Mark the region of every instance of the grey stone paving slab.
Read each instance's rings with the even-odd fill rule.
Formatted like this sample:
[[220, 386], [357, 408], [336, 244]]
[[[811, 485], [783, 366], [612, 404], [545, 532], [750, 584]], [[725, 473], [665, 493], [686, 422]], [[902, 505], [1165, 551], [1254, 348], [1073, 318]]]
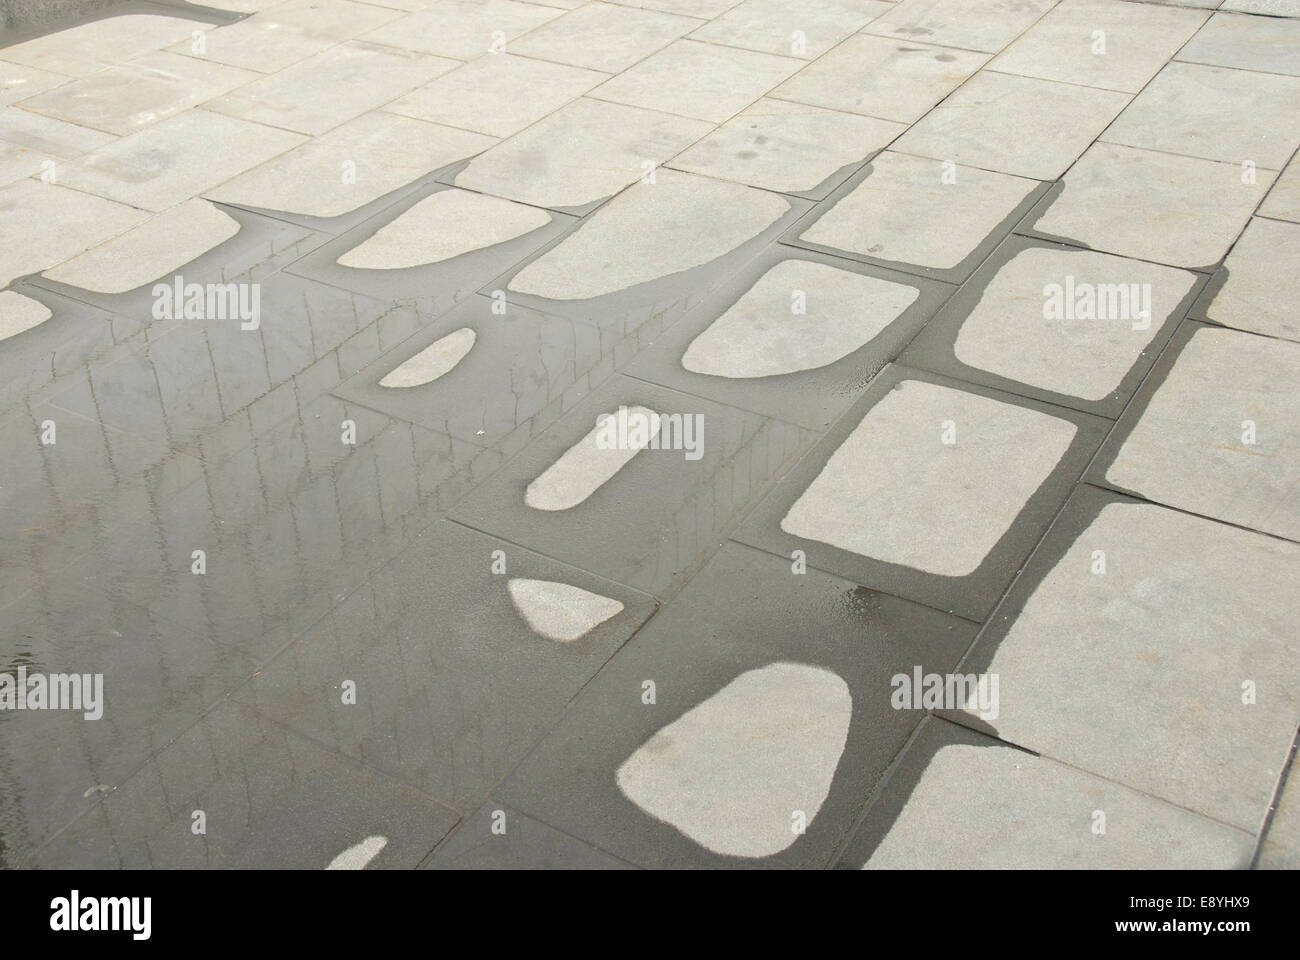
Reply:
[[[138, 773], [35, 854], [30, 865], [42, 868], [92, 868], [326, 869], [347, 851], [366, 850], [353, 864], [367, 863], [369, 869], [414, 868], [456, 823], [456, 814], [425, 794], [326, 749], [238, 705], [226, 703], [208, 715], [154, 757]], [[194, 833], [195, 811], [203, 811], [205, 833]]]
[[583, 5], [531, 31], [509, 46], [510, 52], [532, 58], [600, 71], [610, 74], [619, 73], [701, 25], [700, 20], [648, 10], [597, 2]]
[[[380, 300], [410, 300], [427, 313], [438, 315], [510, 266], [573, 228], [577, 221], [562, 214], [519, 205], [493, 197], [456, 190], [425, 177], [417, 186], [375, 212], [371, 205], [361, 210], [372, 214], [287, 267], [286, 272], [363, 293]], [[480, 209], [483, 215], [500, 207], [511, 208], [510, 219], [518, 227], [528, 227], [539, 220], [543, 225], [444, 259], [434, 259], [470, 242], [491, 241], [516, 229], [490, 218], [483, 218], [466, 233], [452, 214]], [[403, 266], [407, 260], [427, 260], [419, 265]], [[375, 263], [374, 268], [339, 263]], [[343, 227], [353, 218], [345, 217], [336, 222]], [[389, 267], [379, 266], [390, 253]]]
[[1300, 869], [1300, 820], [1298, 816], [1296, 779], [1289, 771], [1276, 802], [1276, 808], [1263, 837], [1258, 856], [1257, 867], [1261, 869]]
[[59, 180], [62, 185], [156, 212], [199, 194], [271, 158], [303, 143], [305, 138], [298, 134], [197, 109], [189, 110], [95, 150], [75, 162], [60, 165]]
[[22, 109], [118, 135], [126, 135], [257, 79], [259, 74], [168, 52], [156, 52], [72, 81], [23, 101]]
[[37, 174], [50, 168], [53, 163], [57, 169], [56, 159], [14, 144], [6, 144], [0, 141], [0, 186]]
[[[1050, 759], [1026, 752], [936, 718], [930, 721], [906, 753], [840, 861], [842, 868], [974, 870], [1005, 869], [1245, 869], [1251, 857], [1252, 836]], [[1099, 810], [1104, 817], [1104, 833], [1093, 832]]]
[[[826, 866], [847, 833], [872, 786], [920, 719], [920, 711], [891, 709], [889, 677], [915, 668], [947, 671], [971, 636], [973, 626], [932, 610], [867, 590], [815, 570], [795, 576], [789, 561], [730, 543], [604, 670], [556, 728], [494, 794], [511, 806], [642, 867]], [[797, 694], [817, 691], [834, 696], [799, 700]]]
[[1300, 298], [1300, 224], [1266, 219], [1253, 218], [1225, 260], [1222, 270], [1227, 276], [1205, 295], [1209, 301], [1194, 316], [1239, 329], [1300, 342], [1300, 320], [1293, 306]]
[[442, 0], [435, 4], [364, 35], [367, 41], [463, 60], [469, 60], [496, 48], [507, 53], [515, 38], [562, 14], [563, 10], [512, 0]]
[[611, 0], [614, 2], [626, 6], [659, 10], [665, 12], [710, 19], [716, 17], [738, 4], [741, 0]]
[[351, 41], [328, 48], [312, 57], [206, 103], [206, 110], [316, 136], [406, 93], [457, 66], [456, 61], [358, 41]]
[[92, 74], [108, 66], [158, 49], [190, 36], [193, 30], [206, 28], [209, 24], [200, 21], [167, 16], [129, 14], [89, 22], [4, 48], [3, 59], [39, 69], [72, 77]]
[[1080, 486], [960, 669], [999, 675], [999, 714], [993, 723], [1000, 738], [1255, 834], [1260, 828], [1300, 719], [1297, 701], [1297, 594], [1291, 587], [1300, 568], [1300, 546], [1085, 486]]
[[[632, 329], [649, 319], [670, 322], [699, 300], [713, 287], [794, 225], [812, 205], [809, 201], [661, 168], [653, 184], [637, 183], [584, 221], [574, 231], [523, 264], [484, 287], [481, 292], [548, 313], [589, 319], [605, 329]], [[610, 250], [621, 254], [612, 260]]]
[[913, 123], [985, 64], [988, 55], [949, 48], [863, 35], [848, 39], [776, 89], [773, 97], [906, 123]]
[[991, 68], [1001, 72], [1122, 91], [1136, 94], [1207, 20], [1207, 12], [1116, 0], [1065, 0], [1046, 15], [990, 64]]
[[1224, 163], [1096, 142], [1064, 177], [1063, 186], [1053, 190], [1025, 220], [1034, 234], [1061, 239], [1118, 255], [1196, 269], [1207, 269], [1221, 259], [1272, 182], [1276, 172], [1260, 168], [1247, 171], [1238, 163]]
[[0, 59], [0, 105], [8, 105], [27, 98], [67, 81], [67, 76]]
[[837, 189], [814, 212], [783, 237], [783, 242], [951, 282], [962, 282], [1028, 211], [1047, 188], [1031, 180], [952, 164], [948, 162], [884, 151]]
[[1295, 0], [1225, 0], [1220, 8], [1226, 11], [1243, 12], [1270, 15], [1300, 17], [1300, 4]]
[[735, 538], [785, 558], [803, 550], [809, 564], [863, 584], [977, 621], [986, 617], [1100, 444], [1108, 421], [892, 364], [876, 377], [858, 402], [741, 525]]
[[58, 158], [75, 158], [95, 149], [114, 142], [115, 138], [110, 134], [28, 111], [19, 106], [7, 106], [0, 109], [0, 130], [6, 143], [45, 153]]
[[1300, 375], [1300, 344], [1185, 321], [1089, 470], [1089, 479], [1170, 506], [1291, 539], [1300, 539], [1300, 493], [1295, 482], [1300, 451], [1300, 403], [1291, 387]]
[[1259, 215], [1294, 222], [1300, 222], [1300, 160], [1293, 158], [1277, 179], [1257, 211]]
[[149, 219], [149, 215], [138, 209], [58, 185], [27, 178], [0, 188], [0, 221], [7, 236], [23, 236], [23, 244], [7, 243], [0, 253], [0, 283], [7, 284], [17, 277], [49, 267], [79, 253], [88, 248], [125, 232]]
[[892, 9], [890, 4], [876, 0], [812, 0], [793, 6], [780, 0], [744, 0], [739, 4], [692, 33], [694, 39], [759, 51], [814, 60], [866, 24]]
[[1300, 75], [1300, 21], [1273, 17], [1246, 16], [1227, 13], [1216, 13], [1204, 27], [1179, 52], [1175, 59], [1277, 74]]
[[608, 77], [606, 73], [505, 54], [480, 57], [443, 75], [384, 106], [386, 111], [499, 137], [512, 136], [590, 90]]
[[581, 216], [624, 188], [657, 171], [653, 169], [712, 129], [707, 123], [638, 108], [583, 97], [475, 158], [465, 169], [446, 181], [462, 187]]
[[197, 51], [191, 38], [169, 49], [174, 52], [265, 73], [273, 73], [314, 55], [339, 42], [350, 39], [402, 16], [400, 11], [364, 3], [355, 3], [348, 0], [289, 0], [241, 21], [204, 32], [202, 49]]
[[571, 836], [493, 800], [489, 800], [472, 816], [466, 818], [420, 868], [433, 870], [532, 869], [542, 870], [632, 869], [631, 865]]
[[[321, 219], [341, 217], [354, 212], [425, 177], [493, 146], [494, 138], [392, 114], [378, 112], [362, 115], [205, 193], [208, 198], [249, 207]], [[359, 218], [337, 221], [336, 231], [370, 215], [368, 211]], [[299, 220], [317, 229], [323, 225]]]
[[[0, 642], [0, 662], [11, 677], [24, 667], [29, 679], [73, 672], [82, 676], [83, 697], [97, 692], [88, 718], [86, 700], [79, 701], [83, 709], [6, 710], [3, 755], [8, 788], [0, 802], [0, 856], [7, 867], [17, 867], [39, 843], [98, 800], [97, 785], [115, 786], [198, 718], [199, 714], [246, 676], [252, 667], [238, 652], [219, 648], [129, 602], [109, 601], [99, 595], [44, 581], [30, 593], [4, 609], [5, 635]], [[70, 460], [80, 461], [83, 470], [97, 459], [88, 447], [79, 453], [73, 449], [83, 433], [63, 418], [61, 442], [45, 454], [46, 464], [64, 489], [76, 481], [64, 473]], [[93, 497], [94, 509], [105, 510], [109, 502], [102, 489]]]
[[[661, 333], [625, 370], [628, 375], [819, 430], [826, 429], [866, 388], [870, 378], [897, 355], [953, 289], [942, 284], [776, 244], [750, 262], [680, 320]], [[800, 290], [806, 314], [792, 313]], [[691, 369], [684, 361], [692, 348]]]
[[764, 97], [715, 131], [668, 162], [672, 168], [814, 199], [824, 199], [855, 168], [906, 129], [903, 124]]
[[869, 23], [861, 32], [910, 41], [917, 40], [995, 54], [1056, 5], [1057, 0], [904, 0], [888, 12]]
[[[494, 446], [520, 430], [516, 444], [549, 425], [559, 408], [552, 405], [609, 353], [612, 345], [603, 342], [599, 329], [585, 322], [549, 316], [515, 305], [506, 316], [493, 315], [491, 299], [475, 295], [348, 379], [333, 391], [336, 395], [480, 446]], [[464, 329], [473, 332], [473, 345], [459, 362], [432, 382], [406, 387], [386, 387], [383, 382], [401, 366], [445, 338]]]
[[[661, 597], [670, 595], [700, 567], [737, 520], [814, 441], [810, 430], [618, 375], [594, 390], [504, 468], [455, 507], [449, 518]], [[619, 413], [619, 407], [642, 407], [665, 417], [681, 417], [660, 429], [660, 448], [642, 449], [576, 506], [558, 511], [527, 506], [525, 490], [573, 448], [599, 450], [594, 434], [602, 416]]]
[[1131, 100], [1127, 94], [1076, 85], [984, 71], [974, 76], [906, 132], [893, 146], [898, 151], [1040, 180], [1054, 180], [1061, 176]]
[[[427, 792], [467, 814], [477, 808], [489, 791], [560, 717], [575, 694], [656, 609], [652, 598], [453, 523], [441, 522], [423, 530], [406, 550], [278, 657], [235, 699], [315, 740]], [[625, 609], [576, 641], [560, 643], [533, 632], [511, 601], [506, 581], [518, 576], [540, 578], [580, 587], [621, 602]], [[344, 703], [340, 690], [347, 680], [356, 686], [356, 704]], [[503, 551], [505, 574], [492, 573], [497, 550]]]
[[780, 56], [684, 39], [675, 42], [597, 87], [591, 95], [598, 98], [716, 123], [723, 122], [791, 76], [804, 65], [804, 61], [788, 56]]
[[1300, 143], [1300, 135], [1288, 122], [1300, 93], [1300, 79], [1203, 65], [1170, 62], [1101, 137], [1103, 141], [1209, 159], [1239, 163], [1248, 159], [1259, 167], [1281, 169]]
[[920, 333], [900, 358], [906, 364], [1114, 419], [1118, 417], [1206, 281], [1200, 274], [1016, 236], [1009, 237]]

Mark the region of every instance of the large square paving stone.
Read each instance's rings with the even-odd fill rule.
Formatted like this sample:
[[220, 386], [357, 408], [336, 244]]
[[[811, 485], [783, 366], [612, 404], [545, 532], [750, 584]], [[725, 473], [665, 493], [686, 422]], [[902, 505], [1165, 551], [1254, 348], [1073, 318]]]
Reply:
[[995, 54], [1022, 33], [1056, 4], [1057, 0], [904, 0], [864, 27], [862, 32], [910, 42], [919, 39], [942, 45]]
[[921, 719], [921, 711], [894, 709], [890, 703], [893, 674], [949, 670], [973, 632], [971, 625], [936, 611], [867, 590], [816, 570], [795, 574], [788, 559], [775, 558], [736, 544], [730, 544], [618, 655], [580, 697], [558, 728], [541, 743], [494, 794], [515, 808], [642, 867], [827, 867], [878, 778]]
[[[620, 375], [612, 378], [580, 402], [505, 467], [453, 509], [450, 518], [609, 578], [664, 598], [679, 589], [713, 552], [746, 509], [812, 444], [815, 434], [798, 426]], [[627, 438], [617, 438], [615, 450], [601, 444], [600, 417], [619, 414], [620, 407], [681, 419], [660, 423], [659, 448], [637, 445], [630, 419]]]
[[1073, 242], [1101, 251], [1178, 266], [1205, 269], [1217, 263], [1228, 250], [1277, 174], [1262, 167], [1246, 172], [1240, 163], [1226, 163], [1096, 142], [1065, 175], [1063, 186], [1052, 192], [1026, 220], [1034, 233]]
[[1300, 344], [1186, 321], [1090, 469], [1090, 479], [1164, 504], [1294, 540], [1300, 540], [1300, 489], [1295, 482], [1300, 469], [1300, 400], [1293, 386], [1300, 381]]
[[808, 563], [864, 584], [976, 620], [984, 618], [1028, 554], [1100, 442], [1107, 422], [1087, 415], [892, 365], [879, 375], [861, 399], [744, 522], [736, 538], [788, 558], [795, 549], [804, 552]]
[[1203, 63], [1261, 72], [1300, 76], [1300, 21], [1266, 16], [1246, 16], [1227, 13], [1217, 13], [1178, 54], [1177, 60]]
[[977, 870], [1007, 869], [1244, 869], [1254, 847], [1251, 835], [1054, 760], [1012, 747], [941, 719], [929, 720], [900, 762], [839, 864], [845, 868]]
[[1224, 279], [1214, 292], [1208, 305], [1197, 316], [1234, 328], [1300, 342], [1300, 316], [1295, 308], [1300, 299], [1300, 224], [1268, 219], [1256, 218], [1251, 221], [1223, 264]]
[[[237, 697], [264, 715], [431, 794], [465, 813], [475, 810], [489, 791], [560, 717], [569, 701], [655, 610], [652, 598], [451, 522], [438, 522], [422, 531], [404, 551], [266, 667]], [[355, 703], [344, 703], [347, 683], [355, 685]]]
[[1300, 645], [1293, 627], [1300, 613], [1300, 597], [1293, 587], [1300, 570], [1300, 546], [1085, 486], [1079, 488], [960, 669], [999, 675], [999, 714], [992, 724], [1000, 738], [1255, 834], [1260, 829], [1300, 719]]

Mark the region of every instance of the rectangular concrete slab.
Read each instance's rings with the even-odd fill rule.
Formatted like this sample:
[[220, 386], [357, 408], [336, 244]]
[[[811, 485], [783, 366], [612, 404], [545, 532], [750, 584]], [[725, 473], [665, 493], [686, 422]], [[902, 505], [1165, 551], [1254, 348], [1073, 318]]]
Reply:
[[[572, 697], [655, 610], [652, 598], [447, 521], [423, 530], [403, 552], [261, 672], [237, 697], [264, 715], [440, 799], [465, 814], [477, 809], [488, 792], [559, 718]], [[510, 584], [519, 578], [538, 579], [617, 601], [618, 611], [591, 625], [579, 638], [563, 643], [537, 633], [512, 598]], [[355, 704], [344, 703], [339, 687], [352, 680], [358, 693]]]
[[1300, 160], [1292, 159], [1276, 180], [1268, 194], [1258, 208], [1258, 215], [1300, 223]]
[[1119, 416], [1206, 281], [1200, 274], [1013, 235], [1009, 236], [908, 347], [901, 359], [905, 364], [1113, 419]]
[[542, 25], [510, 44], [510, 52], [526, 57], [600, 71], [610, 74], [619, 73], [701, 25], [700, 20], [649, 10], [598, 2], [586, 4]]
[[[809, 564], [863, 584], [977, 621], [987, 616], [1100, 444], [1108, 422], [1080, 413], [893, 365], [878, 375], [858, 402], [741, 525], [735, 538], [782, 557], [802, 550]], [[1014, 461], [1015, 480], [1006, 472]]]
[[72, 159], [113, 142], [115, 138], [111, 134], [28, 111], [19, 106], [0, 107], [0, 140], [6, 143], [42, 152], [59, 158]]
[[1063, 0], [990, 64], [996, 71], [1137, 94], [1207, 19], [1207, 12], [1143, 3], [1139, 4], [1110, 0]]
[[1174, 507], [1293, 540], [1300, 539], [1300, 493], [1294, 485], [1300, 448], [1296, 441], [1299, 400], [1289, 388], [1300, 374], [1300, 344], [1214, 327], [1186, 320], [1089, 471], [1095, 481]]
[[685, 39], [676, 41], [591, 91], [593, 97], [716, 123], [723, 122], [791, 76], [803, 66], [802, 60]]
[[772, 93], [777, 98], [905, 123], [913, 123], [984, 65], [988, 58], [985, 54], [863, 35], [850, 38], [802, 70]]
[[[865, 390], [872, 376], [895, 357], [952, 291], [947, 285], [777, 244], [749, 262], [678, 322], [668, 327], [626, 369], [628, 375], [823, 431]], [[686, 355], [698, 341], [700, 355], [688, 368]]]
[[1277, 220], [1253, 218], [1223, 263], [1223, 275], [1215, 278], [1212, 291], [1207, 294], [1209, 301], [1196, 315], [1200, 318], [1243, 330], [1300, 342], [1300, 320], [1294, 312], [1294, 305], [1300, 297], [1300, 224]]
[[936, 44], [995, 54], [1056, 5], [1056, 0], [904, 0], [864, 27], [862, 32], [906, 41], [921, 40]]
[[1276, 171], [1243, 167], [1236, 163], [1224, 163], [1096, 142], [1068, 171], [1061, 186], [1054, 190], [1026, 220], [1033, 233], [1128, 257], [1204, 270], [1222, 258], [1271, 184]]
[[780, 0], [745, 0], [695, 31], [691, 38], [753, 50], [815, 60], [842, 40], [892, 8], [890, 4], [876, 0], [812, 0], [793, 6]]
[[[970, 624], [811, 569], [796, 575], [788, 558], [774, 558], [736, 544], [727, 544], [682, 594], [671, 603], [611, 662], [560, 724], [494, 794], [513, 807], [642, 867], [785, 868], [827, 866], [879, 776], [921, 718], [920, 711], [893, 710], [889, 703], [891, 674], [947, 670], [973, 632]], [[773, 664], [790, 678], [810, 675], [821, 680], [831, 698], [806, 702], [794, 712], [808, 733], [798, 740], [799, 721], [788, 712], [779, 689], [764, 697], [745, 682], [773, 673]], [[656, 780], [654, 763], [644, 760], [632, 799], [625, 790], [632, 778], [627, 761], [646, 746], [662, 748], [675, 764]], [[703, 708], [716, 723], [698, 740], [684, 726], [679, 740], [660, 732]], [[835, 732], [814, 736], [834, 719]]]
[[204, 22], [177, 17], [140, 14], [127, 14], [89, 22], [58, 31], [5, 48], [2, 58], [12, 62], [71, 77], [92, 74], [111, 64], [156, 50], [190, 36], [194, 30], [208, 28]]
[[495, 49], [508, 53], [508, 44], [517, 37], [562, 14], [563, 10], [512, 0], [441, 0], [436, 3], [384, 26], [365, 35], [366, 41], [462, 60], [470, 60]]
[[[512, 541], [663, 598], [671, 595], [698, 570], [743, 513], [812, 444], [813, 433], [792, 425], [617, 375], [592, 392], [452, 511], [449, 518], [486, 532], [508, 531]], [[563, 510], [534, 509], [525, 502], [527, 488], [598, 426], [598, 416], [617, 413], [620, 407], [643, 407], [662, 416], [681, 415], [680, 449], [640, 449], [633, 458], [577, 505]], [[691, 418], [693, 452], [685, 448], [685, 419]]]
[[1300, 23], [1296, 19], [1216, 13], [1180, 52], [1175, 59], [1262, 72], [1300, 76]]
[[1248, 834], [1048, 758], [1038, 756], [940, 719], [931, 719], [896, 767], [838, 865], [844, 869], [965, 870], [1245, 869], [1250, 859], [1254, 839]]
[[1000, 675], [1000, 711], [992, 725], [1002, 739], [1236, 827], [1254, 836], [1259, 830], [1300, 719], [1296, 697], [1296, 593], [1290, 587], [1300, 567], [1300, 546], [1082, 485], [960, 669]]

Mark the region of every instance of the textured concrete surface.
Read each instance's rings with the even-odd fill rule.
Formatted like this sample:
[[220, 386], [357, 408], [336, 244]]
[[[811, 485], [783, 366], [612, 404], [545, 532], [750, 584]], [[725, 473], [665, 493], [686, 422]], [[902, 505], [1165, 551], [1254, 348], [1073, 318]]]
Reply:
[[1299, 289], [1300, 6], [1289, 0], [219, 0], [203, 9], [174, 0], [17, 0], [0, 21], [0, 825], [0, 866], [364, 869], [894, 868], [1294, 868], [1300, 858], [1293, 752], [1300, 716], [1295, 583], [1300, 562]]

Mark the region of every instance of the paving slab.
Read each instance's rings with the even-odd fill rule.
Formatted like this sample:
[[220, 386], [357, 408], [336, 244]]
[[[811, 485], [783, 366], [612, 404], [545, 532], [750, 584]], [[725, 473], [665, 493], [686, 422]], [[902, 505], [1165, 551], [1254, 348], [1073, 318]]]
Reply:
[[1300, 539], [1300, 494], [1295, 484], [1300, 445], [1296, 437], [1299, 401], [1289, 387], [1300, 373], [1300, 344], [1201, 324], [1188, 320], [1182, 326], [1089, 471], [1091, 480], [1174, 507], [1293, 540]]
[[1036, 181], [886, 150], [881, 153], [830, 195], [808, 220], [802, 221], [783, 240], [788, 243], [953, 282], [962, 282], [1029, 209], [1044, 190]]
[[212, 99], [204, 107], [218, 113], [316, 136], [406, 93], [457, 66], [457, 61], [359, 41], [351, 41], [332, 47], [279, 72], [248, 84], [230, 94]]
[[993, 725], [999, 738], [1254, 834], [1261, 826], [1300, 719], [1297, 697], [1296, 594], [1290, 587], [1300, 569], [1300, 546], [1082, 485], [959, 669], [999, 675], [999, 713]]
[[[479, 487], [450, 513], [451, 519], [492, 534], [504, 533], [527, 547], [663, 598], [671, 594], [699, 568], [742, 514], [811, 444], [814, 434], [792, 425], [622, 376], [615, 376], [587, 395], [489, 481]], [[626, 453], [614, 475], [573, 475], [573, 488], [589, 494], [567, 510], [529, 507], [527, 489], [568, 453], [568, 465], [604, 466], [597, 454]], [[618, 414], [621, 407], [653, 411], [670, 424], [660, 428], [657, 447], [631, 447], [632, 436], [607, 450], [600, 445], [600, 418]]]
[[[741, 0], [613, 0], [611, 1], [625, 6], [651, 9], [705, 19], [715, 18], [736, 5]], [[566, 4], [574, 2], [572, 0], [566, 0]]]
[[503, 54], [515, 38], [561, 15], [563, 10], [512, 0], [442, 0], [367, 34], [365, 40], [460, 60], [470, 60], [494, 49]]
[[56, 159], [18, 145], [4, 143], [0, 140], [0, 186], [35, 175], [52, 168], [57, 171]]
[[770, 53], [815, 60], [842, 40], [891, 9], [891, 4], [877, 0], [811, 0], [793, 7], [781, 0], [745, 0], [691, 34], [694, 39]]
[[1219, 10], [1281, 16], [1300, 17], [1300, 4], [1295, 0], [1224, 0]]
[[436, 870], [596, 870], [633, 870], [631, 865], [565, 833], [496, 801], [490, 799], [473, 815], [466, 818], [420, 868]]
[[[332, 391], [339, 396], [474, 444], [493, 447], [519, 430], [518, 444], [549, 425], [558, 409], [555, 404], [575, 382], [586, 383], [586, 374], [612, 352], [612, 344], [603, 343], [599, 328], [581, 321], [549, 316], [516, 305], [505, 317], [494, 315], [490, 298], [473, 296], [364, 368]], [[405, 386], [397, 371], [431, 357], [427, 353], [457, 333], [468, 348], [445, 358], [455, 362], [446, 370], [441, 363], [423, 372], [413, 371]]]
[[975, 620], [985, 618], [1038, 539], [1099, 444], [1108, 422], [1077, 412], [892, 365], [877, 376], [858, 402], [742, 524], [735, 538], [782, 557], [802, 550], [809, 564], [863, 584]]
[[265, 869], [274, 867], [300, 869], [413, 869], [456, 823], [456, 814], [420, 791], [401, 784], [229, 702], [204, 717], [33, 857], [30, 865], [45, 869], [89, 865], [102, 869]]
[[450, 182], [461, 187], [582, 216], [620, 190], [656, 172], [655, 168], [712, 129], [709, 124], [652, 110], [595, 100], [582, 97], [477, 157]]
[[1124, 256], [1197, 269], [1208, 269], [1221, 259], [1242, 229], [1274, 178], [1276, 172], [1262, 168], [1245, 171], [1240, 164], [1218, 162], [1096, 142], [1069, 171], [1062, 182], [1025, 220], [1032, 233]]
[[668, 162], [669, 167], [814, 199], [823, 199], [855, 169], [906, 129], [902, 124], [765, 97]]
[[1208, 19], [1208, 12], [1117, 0], [1064, 0], [1035, 24], [989, 65], [995, 71], [1132, 93], [1138, 93]]
[[1102, 141], [1239, 164], [1246, 159], [1263, 168], [1281, 169], [1300, 143], [1300, 132], [1291, 131], [1287, 120], [1300, 93], [1300, 78], [1271, 75], [1226, 68], [1170, 62], [1101, 137]]
[[1114, 419], [1118, 417], [1204, 285], [1205, 277], [1191, 272], [1025, 238], [1010, 236], [910, 345], [900, 360], [906, 364]]
[[26, 178], [0, 188], [0, 209], [7, 236], [24, 236], [23, 244], [6, 244], [0, 256], [0, 281], [6, 284], [18, 277], [56, 264], [148, 220], [150, 215], [141, 210], [59, 185]]
[[1227, 277], [1216, 283], [1208, 304], [1196, 316], [1227, 326], [1287, 340], [1300, 341], [1300, 318], [1294, 313], [1294, 305], [1300, 297], [1300, 223], [1253, 218], [1225, 260], [1222, 268]]
[[1297, 815], [1297, 796], [1296, 779], [1288, 773], [1276, 801], [1275, 810], [1262, 839], [1257, 864], [1257, 869], [1300, 869], [1300, 819]]
[[[661, 168], [652, 183], [637, 182], [555, 244], [492, 287], [505, 290], [511, 300], [549, 312], [561, 308], [614, 321], [636, 305], [688, 301], [719, 281], [729, 268], [745, 262], [807, 211], [810, 203], [731, 183]], [[612, 249], [621, 254], [611, 259]]]
[[797, 59], [685, 39], [675, 42], [592, 90], [593, 97], [716, 123], [723, 122], [771, 90], [801, 68], [805, 62]]
[[858, 34], [849, 38], [777, 88], [772, 95], [778, 98], [905, 123], [915, 122], [986, 63], [988, 55], [907, 41], [906, 42]]
[[161, 51], [72, 81], [22, 101], [22, 109], [121, 136], [127, 135], [256, 79], [257, 73]]
[[1300, 160], [1293, 159], [1278, 177], [1269, 193], [1259, 207], [1258, 215], [1300, 223]]
[[0, 59], [0, 105], [9, 105], [66, 82], [68, 78], [64, 75], [34, 68]]
[[509, 45], [510, 52], [532, 58], [610, 73], [619, 73], [701, 25], [701, 20], [644, 9], [597, 2], [586, 4], [542, 25]]
[[1262, 72], [1298, 76], [1300, 69], [1300, 21], [1275, 17], [1237, 15], [1229, 13], [1216, 13], [1204, 27], [1179, 52], [1175, 59]]
[[1, 139], [5, 142], [66, 159], [79, 157], [97, 148], [113, 143], [115, 139], [111, 134], [37, 114], [12, 105], [0, 109], [0, 131], [4, 132]]
[[493, 146], [494, 138], [389, 113], [371, 112], [354, 119], [204, 193], [210, 199], [261, 209], [287, 212], [317, 218], [339, 217], [354, 211], [451, 164]]
[[861, 32], [910, 41], [921, 40], [932, 43], [988, 53], [997, 53], [1056, 5], [1057, 0], [903, 0], [886, 13], [870, 22]]
[[[443, 521], [423, 530], [402, 553], [269, 665], [236, 698], [266, 716], [438, 798], [467, 814], [478, 808], [490, 787], [502, 778], [559, 717], [575, 694], [655, 610], [652, 598], [458, 525]], [[579, 587], [623, 603], [623, 610], [572, 642], [558, 642], [535, 633], [510, 600], [508, 578], [537, 577]], [[345, 703], [340, 690], [348, 680], [356, 687], [356, 704]], [[495, 551], [503, 551], [506, 574], [493, 574]]]
[[892, 147], [897, 151], [1040, 180], [1055, 180], [1063, 174], [1131, 100], [1127, 94], [1076, 85], [984, 71], [975, 75], [907, 131]]
[[823, 431], [865, 390], [872, 376], [896, 356], [952, 291], [947, 285], [776, 244], [747, 264], [678, 322], [665, 329], [625, 370], [628, 375]]
[[305, 138], [298, 134], [197, 109], [186, 111], [91, 152], [80, 159], [60, 166], [59, 182], [87, 193], [158, 212], [199, 194], [255, 166], [302, 143]]
[[128, 14], [89, 22], [4, 48], [3, 60], [72, 77], [92, 74], [108, 66], [158, 49], [190, 36], [193, 31], [206, 29], [210, 25], [202, 21], [156, 15]]
[[481, 57], [456, 68], [383, 107], [386, 111], [499, 137], [510, 137], [569, 103], [607, 79], [608, 74], [524, 57], [503, 54]]
[[642, 867], [825, 867], [881, 773], [921, 718], [920, 712], [889, 707], [889, 676], [900, 671], [949, 669], [973, 631], [970, 624], [814, 570], [795, 576], [788, 559], [774, 558], [736, 544], [727, 544], [676, 600], [659, 613], [599, 676], [561, 722], [494, 794], [511, 806]]
[[1252, 836], [1096, 776], [1004, 744], [975, 732], [938, 719], [928, 721], [919, 738], [911, 745], [840, 862], [841, 867], [879, 870], [1124, 869], [1245, 869], [1252, 855]]
[[351, 39], [404, 15], [398, 10], [347, 0], [288, 0], [246, 19], [204, 32], [200, 48], [191, 38], [171, 48], [173, 52], [264, 73], [274, 73], [316, 54], [337, 43]]

